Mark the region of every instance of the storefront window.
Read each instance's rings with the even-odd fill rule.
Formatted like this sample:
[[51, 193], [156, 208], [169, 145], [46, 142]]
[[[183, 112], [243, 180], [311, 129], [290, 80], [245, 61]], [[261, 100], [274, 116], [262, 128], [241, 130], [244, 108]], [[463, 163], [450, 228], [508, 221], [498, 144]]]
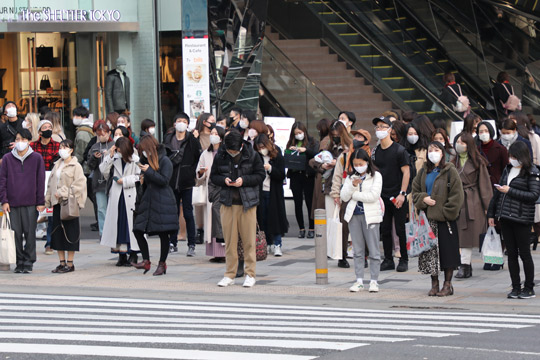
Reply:
[[164, 132], [171, 127], [174, 115], [182, 111], [182, 98], [183, 94], [182, 87], [182, 33], [179, 31], [161, 31], [159, 37], [160, 61], [161, 93], [161, 107]]

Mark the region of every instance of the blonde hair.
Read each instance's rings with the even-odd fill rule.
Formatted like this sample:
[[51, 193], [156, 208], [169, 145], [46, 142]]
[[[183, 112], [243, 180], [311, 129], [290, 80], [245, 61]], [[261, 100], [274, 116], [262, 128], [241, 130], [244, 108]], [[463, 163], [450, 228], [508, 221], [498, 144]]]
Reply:
[[39, 114], [35, 113], [28, 113], [25, 118], [25, 121], [29, 121], [31, 124], [31, 131], [30, 129], [32, 136], [32, 142], [36, 141], [39, 139], [38, 128], [40, 121], [40, 119]]
[[60, 120], [60, 115], [59, 113], [54, 111], [49, 111], [51, 112], [46, 113], [44, 117], [44, 119], [49, 120], [53, 124], [52, 128], [53, 134], [57, 135], [63, 140], [65, 139], [65, 135]]

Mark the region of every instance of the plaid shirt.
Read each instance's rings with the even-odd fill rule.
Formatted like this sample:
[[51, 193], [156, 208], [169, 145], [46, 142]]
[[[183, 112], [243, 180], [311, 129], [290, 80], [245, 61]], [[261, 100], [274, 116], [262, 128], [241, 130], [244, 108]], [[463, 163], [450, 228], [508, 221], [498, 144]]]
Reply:
[[51, 171], [54, 166], [54, 161], [57, 160], [60, 143], [56, 142], [51, 139], [47, 145], [43, 145], [40, 140], [30, 143], [31, 148], [42, 156], [45, 164], [45, 171]]

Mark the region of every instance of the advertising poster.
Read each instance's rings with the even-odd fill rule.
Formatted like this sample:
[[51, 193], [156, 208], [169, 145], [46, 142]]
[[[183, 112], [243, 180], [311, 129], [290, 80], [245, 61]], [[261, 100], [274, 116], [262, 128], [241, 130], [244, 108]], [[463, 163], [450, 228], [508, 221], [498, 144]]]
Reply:
[[182, 41], [183, 55], [183, 79], [184, 101], [184, 112], [190, 116], [190, 127], [194, 127], [198, 116], [203, 112], [210, 112], [209, 66], [209, 46], [207, 38], [198, 39], [194, 38], [184, 38]]

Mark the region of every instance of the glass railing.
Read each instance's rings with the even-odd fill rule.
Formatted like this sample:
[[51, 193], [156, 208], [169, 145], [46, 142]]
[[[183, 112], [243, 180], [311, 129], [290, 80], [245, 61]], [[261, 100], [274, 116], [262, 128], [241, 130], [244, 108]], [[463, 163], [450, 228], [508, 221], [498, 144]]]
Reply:
[[265, 38], [263, 42], [263, 54], [262, 83], [288, 115], [302, 122], [308, 126], [308, 130], [312, 133], [316, 133], [316, 124], [321, 118], [336, 119], [339, 112], [338, 107], [320, 91], [310, 79], [299, 69], [293, 63], [270, 39]]

